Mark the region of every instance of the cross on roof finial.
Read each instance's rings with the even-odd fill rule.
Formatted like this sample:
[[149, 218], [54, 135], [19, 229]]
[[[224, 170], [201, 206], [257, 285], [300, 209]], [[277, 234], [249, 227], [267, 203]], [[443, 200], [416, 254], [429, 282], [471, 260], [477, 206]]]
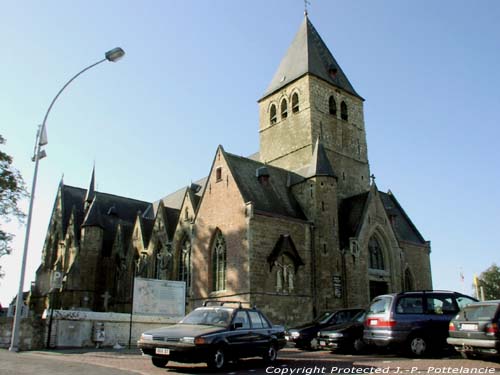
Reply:
[[311, 4], [308, 0], [304, 0], [304, 15], [307, 16], [308, 14], [308, 5], [312, 5]]
[[376, 178], [374, 174], [371, 174], [370, 178], [372, 179], [372, 183], [374, 183]]

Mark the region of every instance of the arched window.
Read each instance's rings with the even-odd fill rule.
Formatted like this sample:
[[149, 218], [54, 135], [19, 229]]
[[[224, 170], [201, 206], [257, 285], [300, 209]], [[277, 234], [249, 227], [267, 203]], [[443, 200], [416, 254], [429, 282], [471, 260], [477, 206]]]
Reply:
[[215, 291], [224, 290], [226, 282], [226, 243], [224, 238], [221, 232], [217, 230], [217, 232], [214, 242], [212, 253], [212, 289]]
[[343, 100], [341, 103], [341, 119], [347, 121], [348, 119], [348, 109], [346, 104]]
[[271, 124], [275, 124], [277, 121], [277, 115], [276, 106], [273, 104], [272, 103], [270, 110], [270, 122]]
[[375, 237], [372, 237], [369, 242], [368, 246], [369, 254], [369, 269], [383, 270], [385, 269], [384, 264], [384, 262], [382, 250], [378, 241]]
[[410, 268], [406, 268], [404, 275], [404, 291], [411, 291], [414, 289], [413, 284], [413, 278], [409, 269]]
[[186, 289], [188, 290], [190, 286], [191, 274], [191, 244], [190, 240], [187, 236], [183, 241], [179, 257], [179, 281], [186, 281]]
[[329, 113], [332, 115], [336, 115], [337, 113], [337, 109], [335, 100], [333, 96], [330, 96], [329, 99]]
[[294, 93], [292, 96], [292, 111], [293, 113], [297, 113], [299, 110], [299, 98], [297, 93]]
[[281, 118], [283, 119], [287, 118], [288, 112], [287, 107], [287, 103], [286, 99], [283, 99], [281, 103]]

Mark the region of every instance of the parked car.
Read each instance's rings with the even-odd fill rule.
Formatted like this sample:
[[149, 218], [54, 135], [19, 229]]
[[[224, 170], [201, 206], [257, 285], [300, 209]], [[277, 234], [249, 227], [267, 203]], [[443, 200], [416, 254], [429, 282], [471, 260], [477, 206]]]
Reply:
[[447, 342], [451, 345], [465, 358], [475, 358], [480, 354], [500, 356], [500, 300], [473, 303], [463, 308], [460, 312], [449, 324], [449, 335]]
[[329, 349], [333, 351], [346, 351], [361, 352], [366, 346], [363, 337], [364, 323], [366, 315], [366, 311], [361, 311], [353, 317], [347, 322], [327, 327], [318, 332], [318, 341], [320, 349]]
[[[169, 360], [186, 363], [206, 362], [210, 368], [217, 369], [223, 368], [228, 360], [246, 357], [262, 356], [265, 361], [272, 362], [276, 360], [278, 350], [284, 347], [286, 343], [283, 326], [273, 326], [264, 314], [256, 308], [244, 308], [241, 302], [227, 301], [206, 301], [203, 306], [192, 311], [177, 324], [144, 332], [138, 342], [138, 346], [144, 354], [151, 356], [153, 365], [163, 368], [168, 364]], [[230, 307], [229, 304], [236, 304], [236, 307]]]
[[320, 330], [328, 326], [344, 323], [349, 321], [354, 316], [364, 310], [360, 308], [352, 308], [350, 309], [339, 309], [326, 312], [321, 315], [313, 321], [288, 330], [287, 335], [287, 340], [294, 343], [297, 348], [306, 349], [314, 349], [318, 347], [317, 335]]
[[456, 292], [444, 291], [414, 291], [376, 296], [370, 304], [366, 317], [363, 336], [366, 343], [384, 347], [403, 348], [410, 354], [414, 356], [422, 356], [434, 349], [445, 347], [448, 334], [448, 326], [450, 321], [458, 312], [463, 307], [478, 300]]

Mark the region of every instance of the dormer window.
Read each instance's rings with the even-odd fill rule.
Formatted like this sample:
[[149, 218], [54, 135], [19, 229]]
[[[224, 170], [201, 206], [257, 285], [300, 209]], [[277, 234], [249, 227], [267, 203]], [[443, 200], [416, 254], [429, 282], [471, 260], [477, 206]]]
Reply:
[[343, 100], [341, 103], [341, 119], [347, 121], [348, 119], [348, 109], [346, 104]]
[[335, 100], [333, 96], [330, 96], [329, 99], [329, 111], [330, 115], [332, 115], [336, 116], [337, 112], [337, 109]]
[[294, 93], [292, 96], [292, 111], [293, 113], [297, 113], [299, 110], [299, 98], [297, 93]]
[[287, 107], [287, 103], [286, 99], [283, 99], [281, 103], [281, 118], [283, 119], [287, 118], [288, 112]]
[[276, 124], [277, 120], [277, 112], [276, 107], [273, 103], [270, 109], [270, 123], [272, 124]]

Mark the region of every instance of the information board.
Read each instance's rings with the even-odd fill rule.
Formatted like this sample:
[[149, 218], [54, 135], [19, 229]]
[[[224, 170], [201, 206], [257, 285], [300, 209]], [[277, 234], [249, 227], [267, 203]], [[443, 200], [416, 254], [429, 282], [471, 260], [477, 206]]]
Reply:
[[154, 315], [181, 317], [185, 315], [185, 303], [186, 283], [183, 281], [159, 280], [155, 279], [135, 278], [134, 284], [133, 309], [133, 314]]

